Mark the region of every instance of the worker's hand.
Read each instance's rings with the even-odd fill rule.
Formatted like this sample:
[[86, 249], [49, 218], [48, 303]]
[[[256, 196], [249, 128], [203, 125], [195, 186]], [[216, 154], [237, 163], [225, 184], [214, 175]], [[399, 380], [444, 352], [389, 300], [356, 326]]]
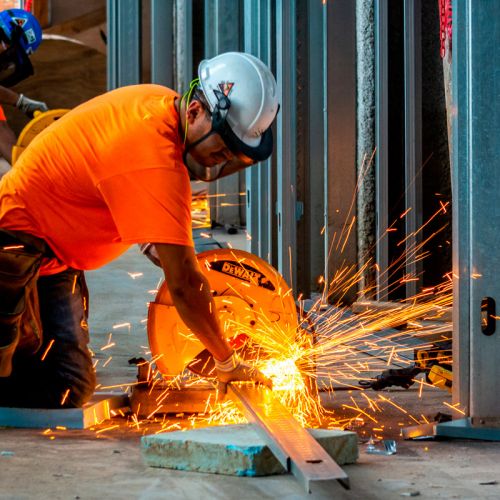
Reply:
[[272, 389], [272, 381], [263, 374], [256, 368], [242, 361], [237, 354], [233, 353], [231, 357], [224, 361], [219, 361], [214, 358], [216, 367], [216, 373], [218, 381], [218, 389], [219, 395], [225, 395], [227, 391], [227, 383], [235, 381], [246, 381], [259, 383], [271, 389]]
[[21, 93], [16, 103], [16, 107], [30, 117], [32, 117], [35, 111], [39, 111], [44, 112], [48, 111], [48, 107], [47, 107], [46, 103], [39, 101], [34, 100], [27, 97], [22, 94]]

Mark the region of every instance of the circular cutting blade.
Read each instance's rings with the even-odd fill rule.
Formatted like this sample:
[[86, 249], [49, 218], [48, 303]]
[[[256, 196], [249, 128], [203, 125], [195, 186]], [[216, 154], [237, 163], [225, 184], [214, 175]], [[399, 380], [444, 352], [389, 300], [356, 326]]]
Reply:
[[[201, 270], [209, 282], [220, 322], [228, 339], [241, 338], [242, 331], [250, 334], [258, 329], [262, 333], [276, 327], [281, 334], [294, 339], [298, 325], [296, 307], [291, 290], [277, 270], [258, 257], [242, 250], [230, 249], [219, 249], [199, 253], [197, 257]], [[205, 347], [182, 321], [173, 304], [167, 285], [163, 283], [158, 291], [155, 301], [150, 304], [148, 315], [148, 337], [152, 355], [160, 372], [166, 377], [172, 377], [181, 373]]]

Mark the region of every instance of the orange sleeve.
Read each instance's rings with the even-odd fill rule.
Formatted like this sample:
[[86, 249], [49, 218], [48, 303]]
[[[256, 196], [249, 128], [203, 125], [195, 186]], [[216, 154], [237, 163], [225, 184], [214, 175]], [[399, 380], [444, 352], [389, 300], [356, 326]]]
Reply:
[[189, 246], [193, 246], [191, 223], [191, 191], [189, 178], [185, 172], [168, 168], [154, 167], [118, 174], [103, 180], [97, 186], [102, 195], [115, 223], [122, 242], [127, 243], [143, 243], [148, 242], [174, 244]]
[[0, 121], [7, 121], [7, 120], [4, 110], [2, 106], [0, 106]]

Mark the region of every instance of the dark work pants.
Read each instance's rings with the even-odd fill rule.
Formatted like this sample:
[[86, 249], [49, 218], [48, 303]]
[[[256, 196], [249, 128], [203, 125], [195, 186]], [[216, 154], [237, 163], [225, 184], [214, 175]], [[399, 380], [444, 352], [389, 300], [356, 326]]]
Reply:
[[0, 406], [43, 408], [79, 407], [89, 400], [95, 389], [95, 375], [90, 354], [87, 348], [89, 339], [84, 302], [86, 298], [86, 289], [83, 272], [70, 269], [54, 275], [39, 277], [37, 283], [40, 307], [40, 313], [43, 329], [43, 345], [36, 354], [31, 355], [15, 354], [12, 374], [8, 377], [0, 378]]

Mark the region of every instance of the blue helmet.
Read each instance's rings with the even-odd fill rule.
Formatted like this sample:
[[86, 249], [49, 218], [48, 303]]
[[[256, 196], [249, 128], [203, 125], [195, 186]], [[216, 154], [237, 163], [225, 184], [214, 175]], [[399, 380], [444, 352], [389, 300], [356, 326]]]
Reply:
[[[25, 52], [28, 55], [34, 52], [40, 44], [42, 39], [42, 30], [37, 18], [25, 10], [19, 9], [9, 9], [0, 12], [0, 29], [2, 32], [0, 38], [8, 44], [17, 43]], [[22, 29], [20, 31], [18, 27]]]

